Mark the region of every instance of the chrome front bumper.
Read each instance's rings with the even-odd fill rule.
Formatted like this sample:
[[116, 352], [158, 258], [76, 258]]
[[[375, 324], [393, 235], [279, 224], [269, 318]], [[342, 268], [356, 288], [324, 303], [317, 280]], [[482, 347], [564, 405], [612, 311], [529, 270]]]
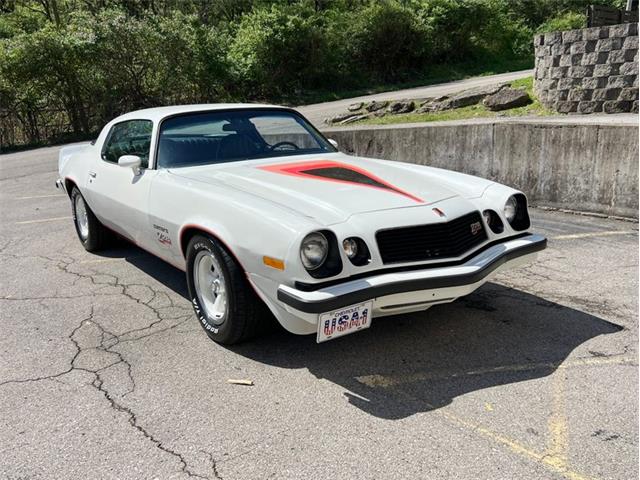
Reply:
[[506, 263], [521, 257], [538, 252], [546, 248], [547, 240], [544, 236], [536, 234], [526, 234], [524, 236], [491, 246], [462, 264], [453, 266], [428, 268], [401, 272], [375, 274], [369, 277], [353, 280], [312, 291], [305, 291], [284, 285], [280, 285], [277, 292], [277, 299], [289, 307], [306, 314], [316, 314], [333, 311], [351, 305], [377, 298], [401, 293], [422, 291], [470, 285], [480, 282]]

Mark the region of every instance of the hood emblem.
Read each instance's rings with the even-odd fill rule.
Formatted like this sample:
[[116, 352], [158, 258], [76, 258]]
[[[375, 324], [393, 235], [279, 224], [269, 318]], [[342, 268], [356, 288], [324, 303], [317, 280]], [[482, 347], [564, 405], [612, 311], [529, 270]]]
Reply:
[[446, 217], [446, 214], [440, 209], [436, 207], [431, 210], [438, 215], [443, 218]]

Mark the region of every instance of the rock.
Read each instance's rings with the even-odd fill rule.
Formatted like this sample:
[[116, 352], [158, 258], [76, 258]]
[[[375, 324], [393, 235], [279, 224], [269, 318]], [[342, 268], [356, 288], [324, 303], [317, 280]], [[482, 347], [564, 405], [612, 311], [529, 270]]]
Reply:
[[440, 101], [443, 99], [449, 98], [445, 96], [446, 97], [441, 97], [437, 98], [431, 97], [416, 101], [416, 104], [419, 108], [432, 103], [435, 101]]
[[369, 117], [369, 115], [363, 114], [359, 115], [356, 115], [352, 116], [340, 122], [339, 121], [339, 125], [345, 125], [359, 121]]
[[429, 113], [434, 112], [440, 110], [440, 107], [441, 103], [432, 101], [432, 102], [427, 103], [423, 104], [420, 108], [416, 110], [416, 113]]
[[331, 118], [327, 120], [326, 119], [326, 123], [332, 124], [344, 122], [345, 120], [358, 115], [355, 113], [343, 113]]
[[350, 112], [355, 112], [361, 109], [364, 105], [364, 103], [362, 102], [357, 102], [348, 106], [347, 110]]
[[447, 99], [445, 99], [440, 102], [441, 110], [460, 108], [477, 104], [486, 97], [495, 94], [504, 88], [504, 84], [466, 90], [456, 94]]
[[435, 99], [432, 97], [426, 97], [428, 98], [417, 99], [414, 101], [416, 106], [419, 107], [434, 101]]
[[524, 106], [531, 103], [531, 99], [526, 91], [512, 88], [504, 88], [499, 91], [485, 98], [483, 103], [489, 110], [496, 111], [504, 110]]
[[366, 110], [370, 112], [374, 112], [382, 109], [386, 107], [388, 103], [387, 101], [372, 101], [372, 102], [368, 104], [365, 108]]
[[399, 114], [408, 113], [414, 110], [414, 106], [413, 102], [407, 101], [395, 101], [390, 104], [387, 108], [387, 112], [393, 114]]

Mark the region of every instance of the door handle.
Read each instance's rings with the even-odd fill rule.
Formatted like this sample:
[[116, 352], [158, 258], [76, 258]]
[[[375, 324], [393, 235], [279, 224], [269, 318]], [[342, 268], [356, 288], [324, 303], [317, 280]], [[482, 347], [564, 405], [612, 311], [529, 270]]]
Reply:
[[89, 176], [93, 178], [97, 178], [95, 177], [97, 176], [95, 172], [89, 172]]

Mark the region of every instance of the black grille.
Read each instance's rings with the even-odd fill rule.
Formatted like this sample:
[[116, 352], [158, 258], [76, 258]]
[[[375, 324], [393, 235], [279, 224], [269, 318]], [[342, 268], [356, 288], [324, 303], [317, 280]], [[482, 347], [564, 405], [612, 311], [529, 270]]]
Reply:
[[379, 231], [376, 235], [379, 250], [384, 264], [393, 263], [421, 261], [457, 257], [485, 241], [487, 237], [480, 213], [473, 212], [448, 222], [435, 224], [404, 227]]

